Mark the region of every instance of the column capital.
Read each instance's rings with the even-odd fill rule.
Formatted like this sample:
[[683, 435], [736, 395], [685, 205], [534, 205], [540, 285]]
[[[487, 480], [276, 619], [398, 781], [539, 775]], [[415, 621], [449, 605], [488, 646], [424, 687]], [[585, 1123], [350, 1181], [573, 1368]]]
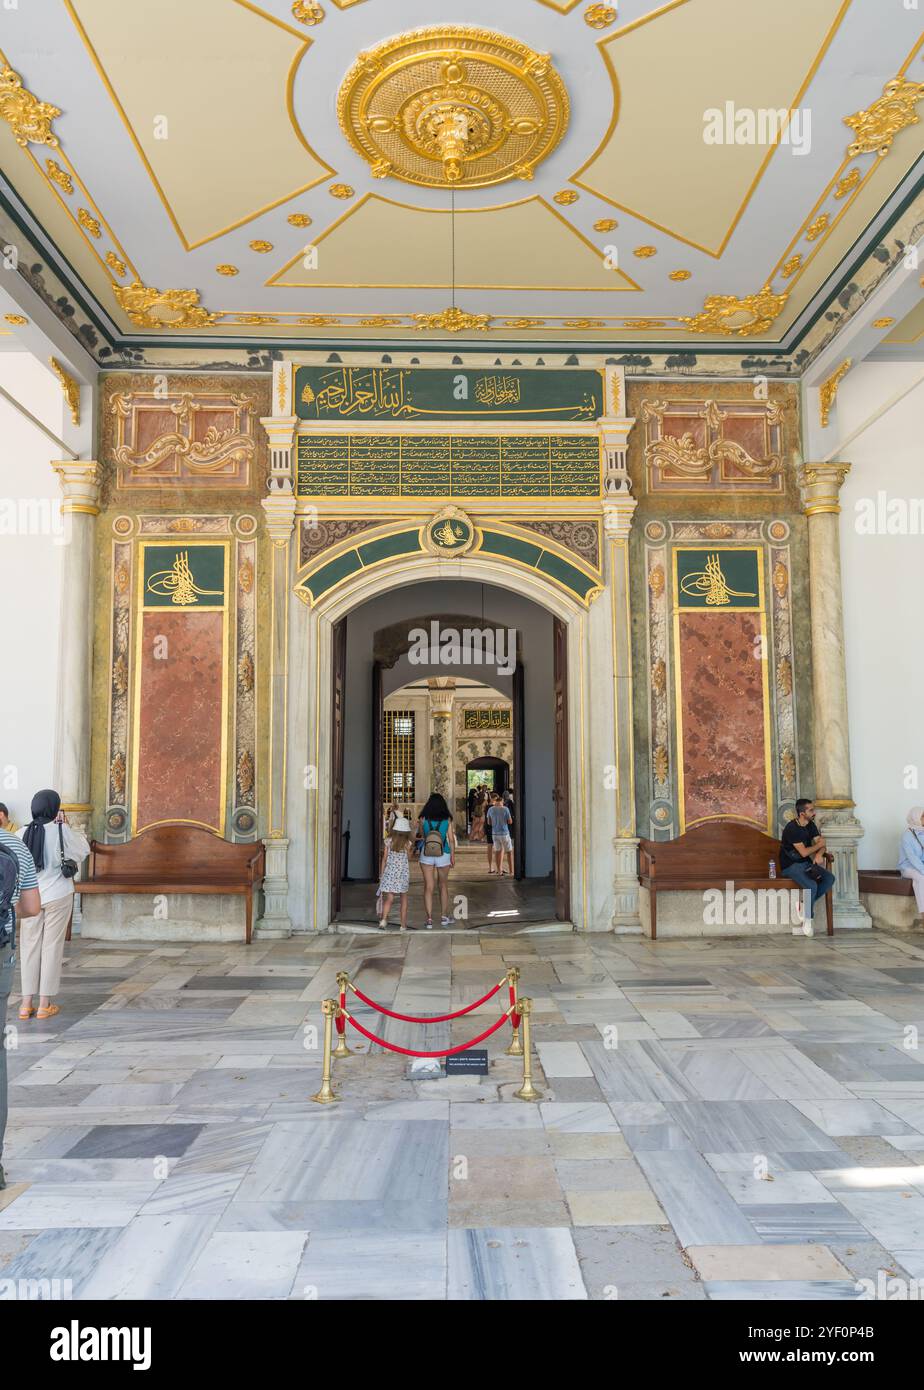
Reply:
[[450, 680], [444, 684], [440, 683], [444, 678], [429, 678], [428, 683], [428, 690], [431, 715], [435, 718], [450, 718], [452, 713], [455, 691], [455, 682]]
[[296, 499], [293, 493], [276, 492], [260, 500], [264, 510], [266, 530], [275, 546], [285, 546], [290, 539], [294, 529]]
[[810, 516], [821, 513], [839, 513], [839, 492], [851, 468], [849, 463], [838, 461], [830, 461], [818, 463], [805, 462], [797, 466], [796, 477], [801, 497], [802, 509], [805, 515]]
[[603, 507], [604, 531], [607, 538], [616, 541], [628, 539], [635, 511], [638, 505], [638, 499], [629, 494], [623, 494], [604, 500]]
[[289, 449], [293, 447], [298, 420], [296, 416], [271, 416], [269, 417], [261, 417], [260, 421], [268, 437], [271, 449]]
[[89, 460], [52, 460], [51, 466], [57, 475], [63, 495], [61, 508], [62, 514], [73, 513], [100, 514], [99, 500], [101, 480], [101, 469], [98, 462]]

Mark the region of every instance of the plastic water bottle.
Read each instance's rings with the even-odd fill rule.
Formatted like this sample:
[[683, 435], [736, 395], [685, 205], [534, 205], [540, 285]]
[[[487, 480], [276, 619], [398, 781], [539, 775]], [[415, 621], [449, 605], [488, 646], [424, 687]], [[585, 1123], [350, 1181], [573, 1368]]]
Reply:
[[777, 877], [776, 861], [772, 858], [769, 862], [769, 867], [768, 874], [769, 878], [774, 879]]

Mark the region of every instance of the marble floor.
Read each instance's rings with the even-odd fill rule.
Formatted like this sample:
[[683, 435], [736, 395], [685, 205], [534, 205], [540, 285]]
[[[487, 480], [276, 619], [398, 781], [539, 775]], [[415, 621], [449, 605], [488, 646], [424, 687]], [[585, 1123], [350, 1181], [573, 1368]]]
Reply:
[[[855, 1300], [870, 1279], [924, 1280], [924, 1021], [924, 936], [859, 933], [826, 937], [663, 942], [568, 933], [513, 935], [490, 932], [300, 938], [250, 947], [70, 943], [59, 1017], [18, 1025], [14, 1000], [9, 1048], [11, 1113], [4, 1156], [10, 1186], [0, 1194], [0, 1279], [54, 1279], [75, 1299], [392, 1299]], [[445, 1012], [483, 995], [511, 963], [520, 966], [523, 993], [533, 996], [540, 1104], [514, 1099], [521, 1064], [504, 1054], [506, 1032], [489, 1039], [490, 1075], [411, 1081], [405, 1060], [351, 1036], [354, 1055], [334, 1065], [341, 1103], [324, 1108], [309, 1101], [320, 1080], [319, 1005], [345, 966], [366, 993], [400, 1012]], [[356, 1008], [356, 1017], [392, 1041], [439, 1048], [479, 1032], [501, 1012], [493, 1000], [465, 1020], [418, 1029]]]

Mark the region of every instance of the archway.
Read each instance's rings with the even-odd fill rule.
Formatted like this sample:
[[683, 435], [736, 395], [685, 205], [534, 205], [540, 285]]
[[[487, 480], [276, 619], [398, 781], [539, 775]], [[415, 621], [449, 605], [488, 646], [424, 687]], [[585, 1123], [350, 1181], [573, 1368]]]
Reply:
[[[337, 626], [369, 600], [426, 580], [461, 580], [528, 600], [546, 612], [557, 636], [558, 672], [557, 710], [562, 717], [561, 755], [555, 771], [567, 781], [567, 796], [558, 796], [544, 811], [556, 842], [558, 863], [562, 867], [564, 918], [580, 929], [607, 929], [612, 915], [612, 844], [616, 831], [615, 808], [608, 803], [597, 804], [591, 817], [589, 799], [597, 794], [587, 774], [593, 761], [603, 767], [613, 761], [614, 701], [600, 703], [592, 725], [587, 718], [592, 659], [599, 678], [612, 684], [612, 614], [608, 607], [568, 592], [553, 578], [500, 556], [477, 553], [453, 560], [426, 554], [396, 557], [346, 573], [324, 593], [309, 594], [301, 573], [296, 576], [296, 593], [304, 602], [290, 608], [288, 667], [290, 673], [286, 797], [288, 846], [288, 905], [293, 926], [326, 929], [332, 921], [332, 818], [330, 796], [336, 793], [331, 734], [336, 680], [332, 662]], [[555, 815], [567, 806], [568, 815]]]

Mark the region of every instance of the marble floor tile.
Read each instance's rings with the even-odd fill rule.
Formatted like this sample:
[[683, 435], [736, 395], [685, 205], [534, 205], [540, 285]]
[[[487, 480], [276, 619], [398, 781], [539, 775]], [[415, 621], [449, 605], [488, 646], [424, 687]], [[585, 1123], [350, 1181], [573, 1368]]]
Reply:
[[860, 1295], [854, 1280], [784, 1280], [733, 1281], [706, 1281], [703, 1286], [709, 1300], [739, 1302], [744, 1300], [793, 1302], [810, 1301], [859, 1301]]
[[565, 1195], [575, 1227], [586, 1226], [612, 1226], [661, 1225], [665, 1223], [665, 1215], [656, 1197], [648, 1186], [639, 1189], [615, 1190], [611, 1188], [594, 1190], [566, 1190]]
[[589, 1103], [545, 1102], [539, 1104], [539, 1110], [544, 1126], [549, 1133], [586, 1133], [618, 1133], [619, 1127], [611, 1109], [603, 1103]]
[[[539, 1042], [535, 1046], [547, 1077], [591, 1077], [593, 1074], [578, 1044], [574, 1042]], [[66, 1070], [61, 1075], [67, 1075]]]
[[756, 1246], [687, 1246], [687, 1254], [705, 1282], [797, 1280], [839, 1280], [847, 1278], [849, 1273], [823, 1244], [777, 1245], [764, 1244]]
[[[359, 1232], [313, 1231], [305, 1248], [294, 1282], [291, 1297], [295, 1299], [340, 1300], [382, 1300], [384, 1290], [391, 1290], [389, 1297], [399, 1301], [428, 1301], [445, 1299], [447, 1283], [447, 1229], [429, 1232], [381, 1231]], [[396, 1289], [394, 1271], [399, 1268], [406, 1272]]]
[[306, 1233], [281, 1231], [243, 1232], [220, 1231], [211, 1235], [180, 1287], [177, 1296], [183, 1299], [287, 1299], [292, 1291], [306, 1243]]
[[683, 1150], [667, 1151], [640, 1151], [635, 1154], [639, 1164], [682, 1245], [687, 1247], [694, 1244], [755, 1244], [759, 1239], [753, 1227], [707, 1163], [695, 1152]]
[[539, 1230], [535, 1228], [485, 1228], [477, 1230], [451, 1229], [448, 1240], [448, 1296], [450, 1300], [496, 1300], [519, 1299], [537, 1301], [583, 1300], [587, 1298], [571, 1232], [563, 1229]]
[[45, 1183], [30, 1186], [0, 1212], [0, 1230], [82, 1227], [96, 1228], [126, 1226], [157, 1187], [154, 1179], [146, 1182], [70, 1183]]
[[71, 1159], [163, 1157], [181, 1157], [203, 1133], [204, 1126], [183, 1124], [157, 1125], [122, 1124], [94, 1126], [68, 1150], [64, 1156]]

